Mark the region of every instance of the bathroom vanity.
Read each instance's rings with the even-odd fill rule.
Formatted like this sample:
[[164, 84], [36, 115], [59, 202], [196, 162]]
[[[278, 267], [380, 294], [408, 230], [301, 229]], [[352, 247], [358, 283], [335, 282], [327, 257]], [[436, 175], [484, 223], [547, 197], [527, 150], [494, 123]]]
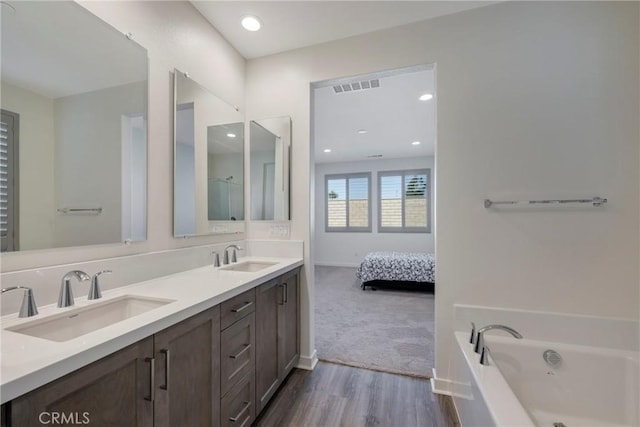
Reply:
[[[219, 268], [205, 267], [105, 292], [104, 301], [77, 301], [78, 308], [66, 309], [45, 306], [37, 318], [3, 320], [2, 332], [3, 344], [2, 381], [3, 419], [8, 426], [36, 426], [59, 414], [80, 423], [84, 420], [102, 426], [250, 425], [297, 363], [299, 356], [299, 273], [302, 260], [293, 258], [243, 259], [238, 263]], [[58, 310], [82, 314], [107, 301], [132, 297], [140, 299], [150, 295], [157, 301], [172, 301], [103, 328], [71, 338], [61, 336], [45, 339], [30, 335], [44, 333], [34, 327], [44, 323], [39, 318], [59, 318]]]

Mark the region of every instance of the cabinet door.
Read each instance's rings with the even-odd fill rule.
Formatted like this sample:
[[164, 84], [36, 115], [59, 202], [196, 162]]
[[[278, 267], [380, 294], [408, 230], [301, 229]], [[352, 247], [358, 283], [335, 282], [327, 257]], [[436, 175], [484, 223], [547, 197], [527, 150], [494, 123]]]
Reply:
[[153, 406], [151, 386], [151, 358], [153, 354], [153, 338], [143, 340], [16, 399], [11, 402], [11, 425], [20, 427], [41, 426], [45, 424], [61, 424], [66, 425], [83, 424], [107, 427], [135, 426], [142, 427], [153, 426]]
[[220, 415], [220, 315], [219, 306], [216, 306], [162, 331], [154, 336], [155, 361], [155, 427], [191, 426], [206, 427], [219, 425]]
[[281, 371], [279, 363], [279, 348], [278, 344], [279, 326], [279, 308], [283, 303], [283, 287], [279, 283], [278, 279], [274, 279], [258, 287], [256, 293], [256, 311], [255, 315], [256, 333], [256, 396], [257, 414], [261, 411], [275, 392], [281, 380]]
[[284, 288], [284, 303], [281, 307], [282, 317], [281, 327], [282, 329], [280, 342], [282, 359], [281, 366], [282, 372], [281, 376], [283, 380], [287, 375], [295, 366], [298, 362], [299, 356], [299, 297], [298, 270], [284, 276], [281, 281]]

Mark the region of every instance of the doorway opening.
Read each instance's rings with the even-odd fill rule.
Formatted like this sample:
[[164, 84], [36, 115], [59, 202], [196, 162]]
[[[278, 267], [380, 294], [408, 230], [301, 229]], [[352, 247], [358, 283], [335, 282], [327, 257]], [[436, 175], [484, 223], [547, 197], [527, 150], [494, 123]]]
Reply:
[[435, 219], [434, 215], [436, 118], [435, 69], [434, 65], [423, 65], [312, 83], [311, 98], [312, 123], [311, 127], [312, 191], [315, 221], [311, 242], [315, 275], [315, 340], [319, 359], [354, 366], [421, 377], [430, 378], [434, 366], [435, 340]]

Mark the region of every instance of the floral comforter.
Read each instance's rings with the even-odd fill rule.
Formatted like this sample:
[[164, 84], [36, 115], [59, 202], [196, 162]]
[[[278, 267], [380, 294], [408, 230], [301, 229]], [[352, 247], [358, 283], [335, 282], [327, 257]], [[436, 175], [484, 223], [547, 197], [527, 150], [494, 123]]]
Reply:
[[357, 270], [356, 275], [359, 280], [366, 282], [376, 280], [425, 282], [435, 283], [435, 259], [433, 254], [423, 253], [393, 252], [373, 252], [367, 254]]

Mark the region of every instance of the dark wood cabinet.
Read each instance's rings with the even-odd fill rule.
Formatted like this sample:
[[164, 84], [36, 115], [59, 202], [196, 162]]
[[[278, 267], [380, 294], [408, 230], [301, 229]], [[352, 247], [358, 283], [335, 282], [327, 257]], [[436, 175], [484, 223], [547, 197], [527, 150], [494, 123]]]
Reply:
[[154, 336], [155, 360], [155, 427], [190, 426], [219, 426], [220, 393], [220, 308], [216, 306], [162, 331]]
[[13, 400], [2, 406], [2, 427], [26, 427], [50, 424], [65, 425], [84, 424], [109, 427], [242, 426], [249, 426], [276, 392], [299, 358], [299, 268], [191, 317], [134, 344]]
[[280, 317], [279, 312], [279, 307], [282, 303], [283, 296], [278, 278], [274, 279], [258, 287], [256, 291], [256, 401], [258, 413], [262, 410], [273, 395], [281, 381], [281, 373], [278, 341]]
[[287, 375], [298, 362], [299, 354], [299, 312], [299, 294], [298, 275], [299, 270], [295, 270], [258, 287], [256, 293], [256, 401], [258, 413], [262, 410], [274, 394]]
[[234, 426], [241, 427], [250, 426], [256, 415], [256, 410], [254, 402], [255, 391], [254, 386], [254, 382], [251, 375], [246, 375], [236, 383], [222, 399], [221, 410], [221, 426], [226, 427], [230, 427]]
[[220, 426], [250, 426], [256, 416], [256, 395], [255, 391], [256, 375], [256, 297], [255, 289], [250, 290], [231, 299], [221, 305], [222, 330], [221, 335], [221, 391]]
[[83, 424], [105, 427], [137, 426], [145, 427], [154, 425], [154, 412], [152, 371], [153, 339], [148, 338], [115, 353], [22, 396], [11, 401], [11, 426], [18, 427], [42, 426], [48, 424], [68, 425]]
[[299, 297], [298, 270], [286, 274], [282, 277], [281, 282], [284, 287], [285, 302], [281, 307], [283, 321], [281, 327], [282, 327], [281, 342], [282, 365], [283, 377], [286, 377], [297, 364], [299, 360]]

